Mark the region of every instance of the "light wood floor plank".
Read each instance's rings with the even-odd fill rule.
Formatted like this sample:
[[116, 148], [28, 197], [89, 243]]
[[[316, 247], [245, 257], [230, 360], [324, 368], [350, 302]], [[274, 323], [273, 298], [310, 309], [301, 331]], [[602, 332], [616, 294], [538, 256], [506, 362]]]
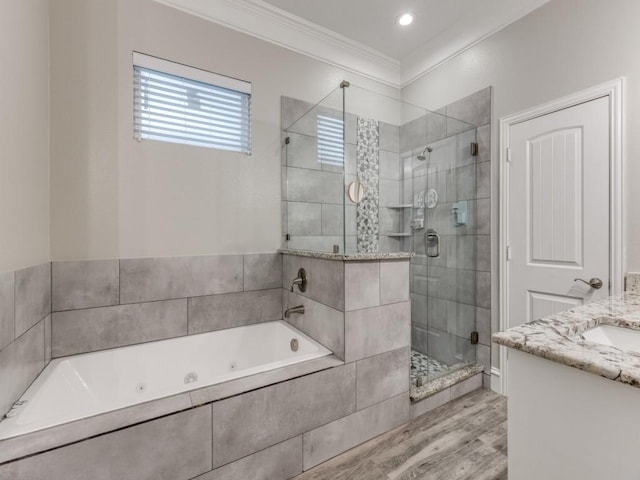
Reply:
[[506, 398], [486, 390], [479, 390], [434, 410], [408, 423], [353, 449], [298, 476], [294, 480], [501, 480], [507, 480], [506, 434]]

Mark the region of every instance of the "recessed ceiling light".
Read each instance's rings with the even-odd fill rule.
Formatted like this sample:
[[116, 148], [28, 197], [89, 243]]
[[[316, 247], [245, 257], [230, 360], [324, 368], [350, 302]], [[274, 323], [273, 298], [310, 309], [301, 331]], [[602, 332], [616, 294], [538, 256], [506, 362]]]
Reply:
[[411, 24], [412, 23], [414, 19], [414, 15], [410, 13], [405, 13], [399, 17], [397, 21], [399, 25], [403, 26], [407, 26]]

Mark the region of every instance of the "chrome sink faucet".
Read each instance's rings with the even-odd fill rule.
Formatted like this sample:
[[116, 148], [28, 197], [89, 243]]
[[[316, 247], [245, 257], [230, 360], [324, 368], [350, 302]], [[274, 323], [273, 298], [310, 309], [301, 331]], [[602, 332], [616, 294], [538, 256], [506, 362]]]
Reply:
[[294, 293], [294, 286], [298, 285], [298, 289], [302, 292], [306, 292], [307, 281], [306, 272], [304, 268], [300, 268], [298, 272], [297, 277], [293, 280], [290, 291]]
[[291, 315], [292, 314], [296, 313], [297, 314], [304, 314], [305, 310], [304, 305], [298, 305], [298, 306], [287, 308], [284, 313], [284, 317], [288, 319]]

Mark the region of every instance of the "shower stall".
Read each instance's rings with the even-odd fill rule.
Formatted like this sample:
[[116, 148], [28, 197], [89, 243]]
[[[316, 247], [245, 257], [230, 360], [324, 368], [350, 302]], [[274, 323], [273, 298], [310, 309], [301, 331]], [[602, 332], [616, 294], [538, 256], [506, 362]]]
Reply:
[[283, 248], [349, 254], [411, 252], [410, 283], [412, 310], [412, 350], [411, 383], [419, 386], [475, 362], [476, 324], [476, 160], [478, 146], [475, 126], [450, 117], [443, 112], [435, 112], [344, 82], [319, 102], [312, 104], [288, 97], [282, 99], [283, 152], [282, 173]]

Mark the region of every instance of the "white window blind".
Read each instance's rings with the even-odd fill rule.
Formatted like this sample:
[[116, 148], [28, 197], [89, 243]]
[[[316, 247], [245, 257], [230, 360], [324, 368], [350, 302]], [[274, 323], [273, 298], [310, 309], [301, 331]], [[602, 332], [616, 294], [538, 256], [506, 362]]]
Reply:
[[330, 117], [325, 115], [319, 114], [317, 118], [317, 138], [318, 162], [325, 164], [342, 167], [344, 166], [344, 143], [343, 130], [344, 124], [342, 119]]
[[148, 139], [201, 146], [246, 153], [251, 153], [251, 84], [249, 83], [134, 52], [134, 137], [139, 140]]

